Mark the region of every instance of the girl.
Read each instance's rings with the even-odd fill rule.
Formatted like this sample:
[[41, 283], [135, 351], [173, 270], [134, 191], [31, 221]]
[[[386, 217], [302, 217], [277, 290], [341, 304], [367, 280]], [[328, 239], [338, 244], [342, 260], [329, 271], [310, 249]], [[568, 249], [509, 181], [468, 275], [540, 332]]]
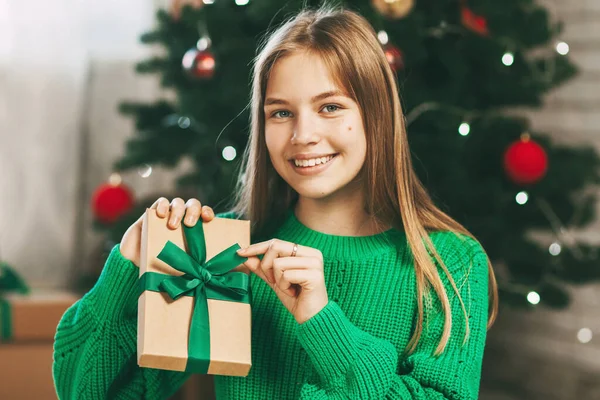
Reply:
[[[324, 9], [300, 12], [271, 35], [257, 58], [254, 68], [252, 102], [252, 130], [233, 212], [218, 216], [252, 220], [253, 244], [240, 252], [251, 271], [253, 366], [248, 377], [214, 376], [217, 399], [477, 399], [486, 334], [497, 314], [497, 289], [491, 265], [483, 248], [464, 227], [435, 207], [413, 170], [395, 78], [372, 28], [364, 18], [348, 10]], [[60, 399], [160, 399], [170, 396], [187, 378], [188, 374], [139, 368], [136, 363], [137, 268], [139, 261], [141, 219], [126, 232], [120, 245], [114, 247], [96, 286], [64, 315], [56, 333], [54, 375]], [[152, 206], [162, 218], [170, 214], [170, 226], [176, 228], [181, 221], [191, 227], [200, 219], [210, 221], [214, 216], [212, 209], [195, 200], [160, 199]]]

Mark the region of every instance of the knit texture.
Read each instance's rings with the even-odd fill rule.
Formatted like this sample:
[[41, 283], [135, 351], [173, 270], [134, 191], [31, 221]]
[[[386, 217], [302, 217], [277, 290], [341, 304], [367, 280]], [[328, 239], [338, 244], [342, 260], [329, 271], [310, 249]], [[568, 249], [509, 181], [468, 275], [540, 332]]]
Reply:
[[[323, 253], [325, 281], [330, 301], [326, 307], [305, 323], [299, 325], [280, 302], [270, 287], [255, 275], [251, 275], [252, 305], [252, 369], [247, 377], [214, 376], [216, 399], [477, 399], [486, 335], [488, 308], [488, 277], [487, 256], [477, 241], [448, 232], [431, 232], [430, 236], [459, 289], [468, 315], [470, 331], [469, 338], [464, 345], [465, 319], [460, 303], [444, 272], [439, 270], [451, 303], [453, 321], [450, 339], [442, 356], [433, 355], [441, 337], [444, 321], [439, 300], [433, 294], [431, 310], [427, 314], [418, 350], [409, 356], [404, 353], [417, 321], [417, 302], [413, 260], [404, 232], [393, 229], [374, 235], [356, 237], [327, 235], [304, 226], [290, 209], [274, 237], [318, 249]], [[189, 374], [141, 368], [136, 364], [137, 304], [136, 284], [139, 270], [122, 256], [117, 245], [113, 249], [95, 287], [64, 314], [56, 332], [53, 373], [59, 399], [165, 399], [182, 385]], [[231, 214], [221, 214], [217, 217], [236, 217]]]

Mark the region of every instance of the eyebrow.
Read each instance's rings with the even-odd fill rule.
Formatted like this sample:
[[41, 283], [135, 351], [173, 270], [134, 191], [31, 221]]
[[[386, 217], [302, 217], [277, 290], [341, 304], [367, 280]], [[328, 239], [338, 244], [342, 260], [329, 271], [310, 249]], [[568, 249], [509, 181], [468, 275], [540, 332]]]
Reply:
[[[331, 91], [324, 92], [315, 96], [311, 98], [311, 104], [330, 97], [340, 96], [347, 97], [342, 91], [338, 90], [333, 90]], [[274, 104], [281, 104], [285, 105], [290, 104], [286, 100], [275, 98], [267, 98], [264, 103], [264, 106], [268, 106]]]

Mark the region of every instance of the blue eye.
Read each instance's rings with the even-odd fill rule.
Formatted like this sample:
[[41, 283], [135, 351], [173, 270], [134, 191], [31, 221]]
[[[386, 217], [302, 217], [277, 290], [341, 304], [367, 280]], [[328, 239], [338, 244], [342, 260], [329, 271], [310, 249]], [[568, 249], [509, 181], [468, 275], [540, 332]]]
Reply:
[[[330, 111], [328, 111], [329, 113], [334, 112], [340, 109], [341, 108], [337, 105], [334, 104], [324, 105], [323, 109], [327, 109]], [[330, 108], [333, 107], [333, 110]]]
[[[272, 117], [279, 118], [284, 118], [289, 117], [289, 111], [283, 110], [279, 110], [281, 111], [277, 111], [272, 114]], [[280, 112], [281, 113], [288, 113], [288, 115], [286, 116], [281, 116]]]

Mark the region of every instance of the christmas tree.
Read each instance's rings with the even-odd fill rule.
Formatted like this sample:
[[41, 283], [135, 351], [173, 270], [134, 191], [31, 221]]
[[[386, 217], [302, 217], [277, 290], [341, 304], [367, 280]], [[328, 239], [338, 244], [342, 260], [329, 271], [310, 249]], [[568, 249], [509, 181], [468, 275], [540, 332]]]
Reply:
[[[584, 190], [599, 180], [599, 156], [590, 148], [559, 147], [542, 132], [533, 132], [523, 110], [541, 106], [546, 93], [576, 75], [576, 69], [568, 57], [568, 45], [560, 40], [562, 25], [552, 19], [547, 10], [531, 0], [507, 0], [501, 3], [490, 0], [358, 0], [337, 2], [360, 13], [370, 21], [397, 76], [407, 122], [408, 135], [417, 173], [440, 208], [466, 226], [482, 243], [496, 268], [501, 303], [518, 307], [532, 307], [538, 303], [557, 308], [567, 306], [569, 299], [565, 284], [591, 282], [600, 276], [597, 266], [597, 248], [568, 236], [569, 229], [584, 227], [594, 219], [595, 197]], [[252, 61], [264, 35], [302, 7], [317, 7], [321, 1], [229, 0], [179, 1], [169, 10], [158, 11], [156, 29], [141, 36], [142, 43], [161, 45], [165, 53], [137, 64], [139, 74], [158, 74], [164, 87], [174, 90], [176, 100], [160, 99], [153, 103], [124, 102], [119, 109], [136, 120], [136, 134], [129, 140], [123, 157], [115, 163], [115, 171], [158, 165], [173, 167], [186, 158], [192, 161], [195, 169], [178, 178], [179, 197], [195, 196], [219, 212], [227, 209], [248, 137], [250, 79]], [[117, 242], [124, 231], [154, 199], [145, 199], [111, 225], [111, 235]], [[544, 245], [530, 236], [531, 231], [547, 232], [555, 239]]]

